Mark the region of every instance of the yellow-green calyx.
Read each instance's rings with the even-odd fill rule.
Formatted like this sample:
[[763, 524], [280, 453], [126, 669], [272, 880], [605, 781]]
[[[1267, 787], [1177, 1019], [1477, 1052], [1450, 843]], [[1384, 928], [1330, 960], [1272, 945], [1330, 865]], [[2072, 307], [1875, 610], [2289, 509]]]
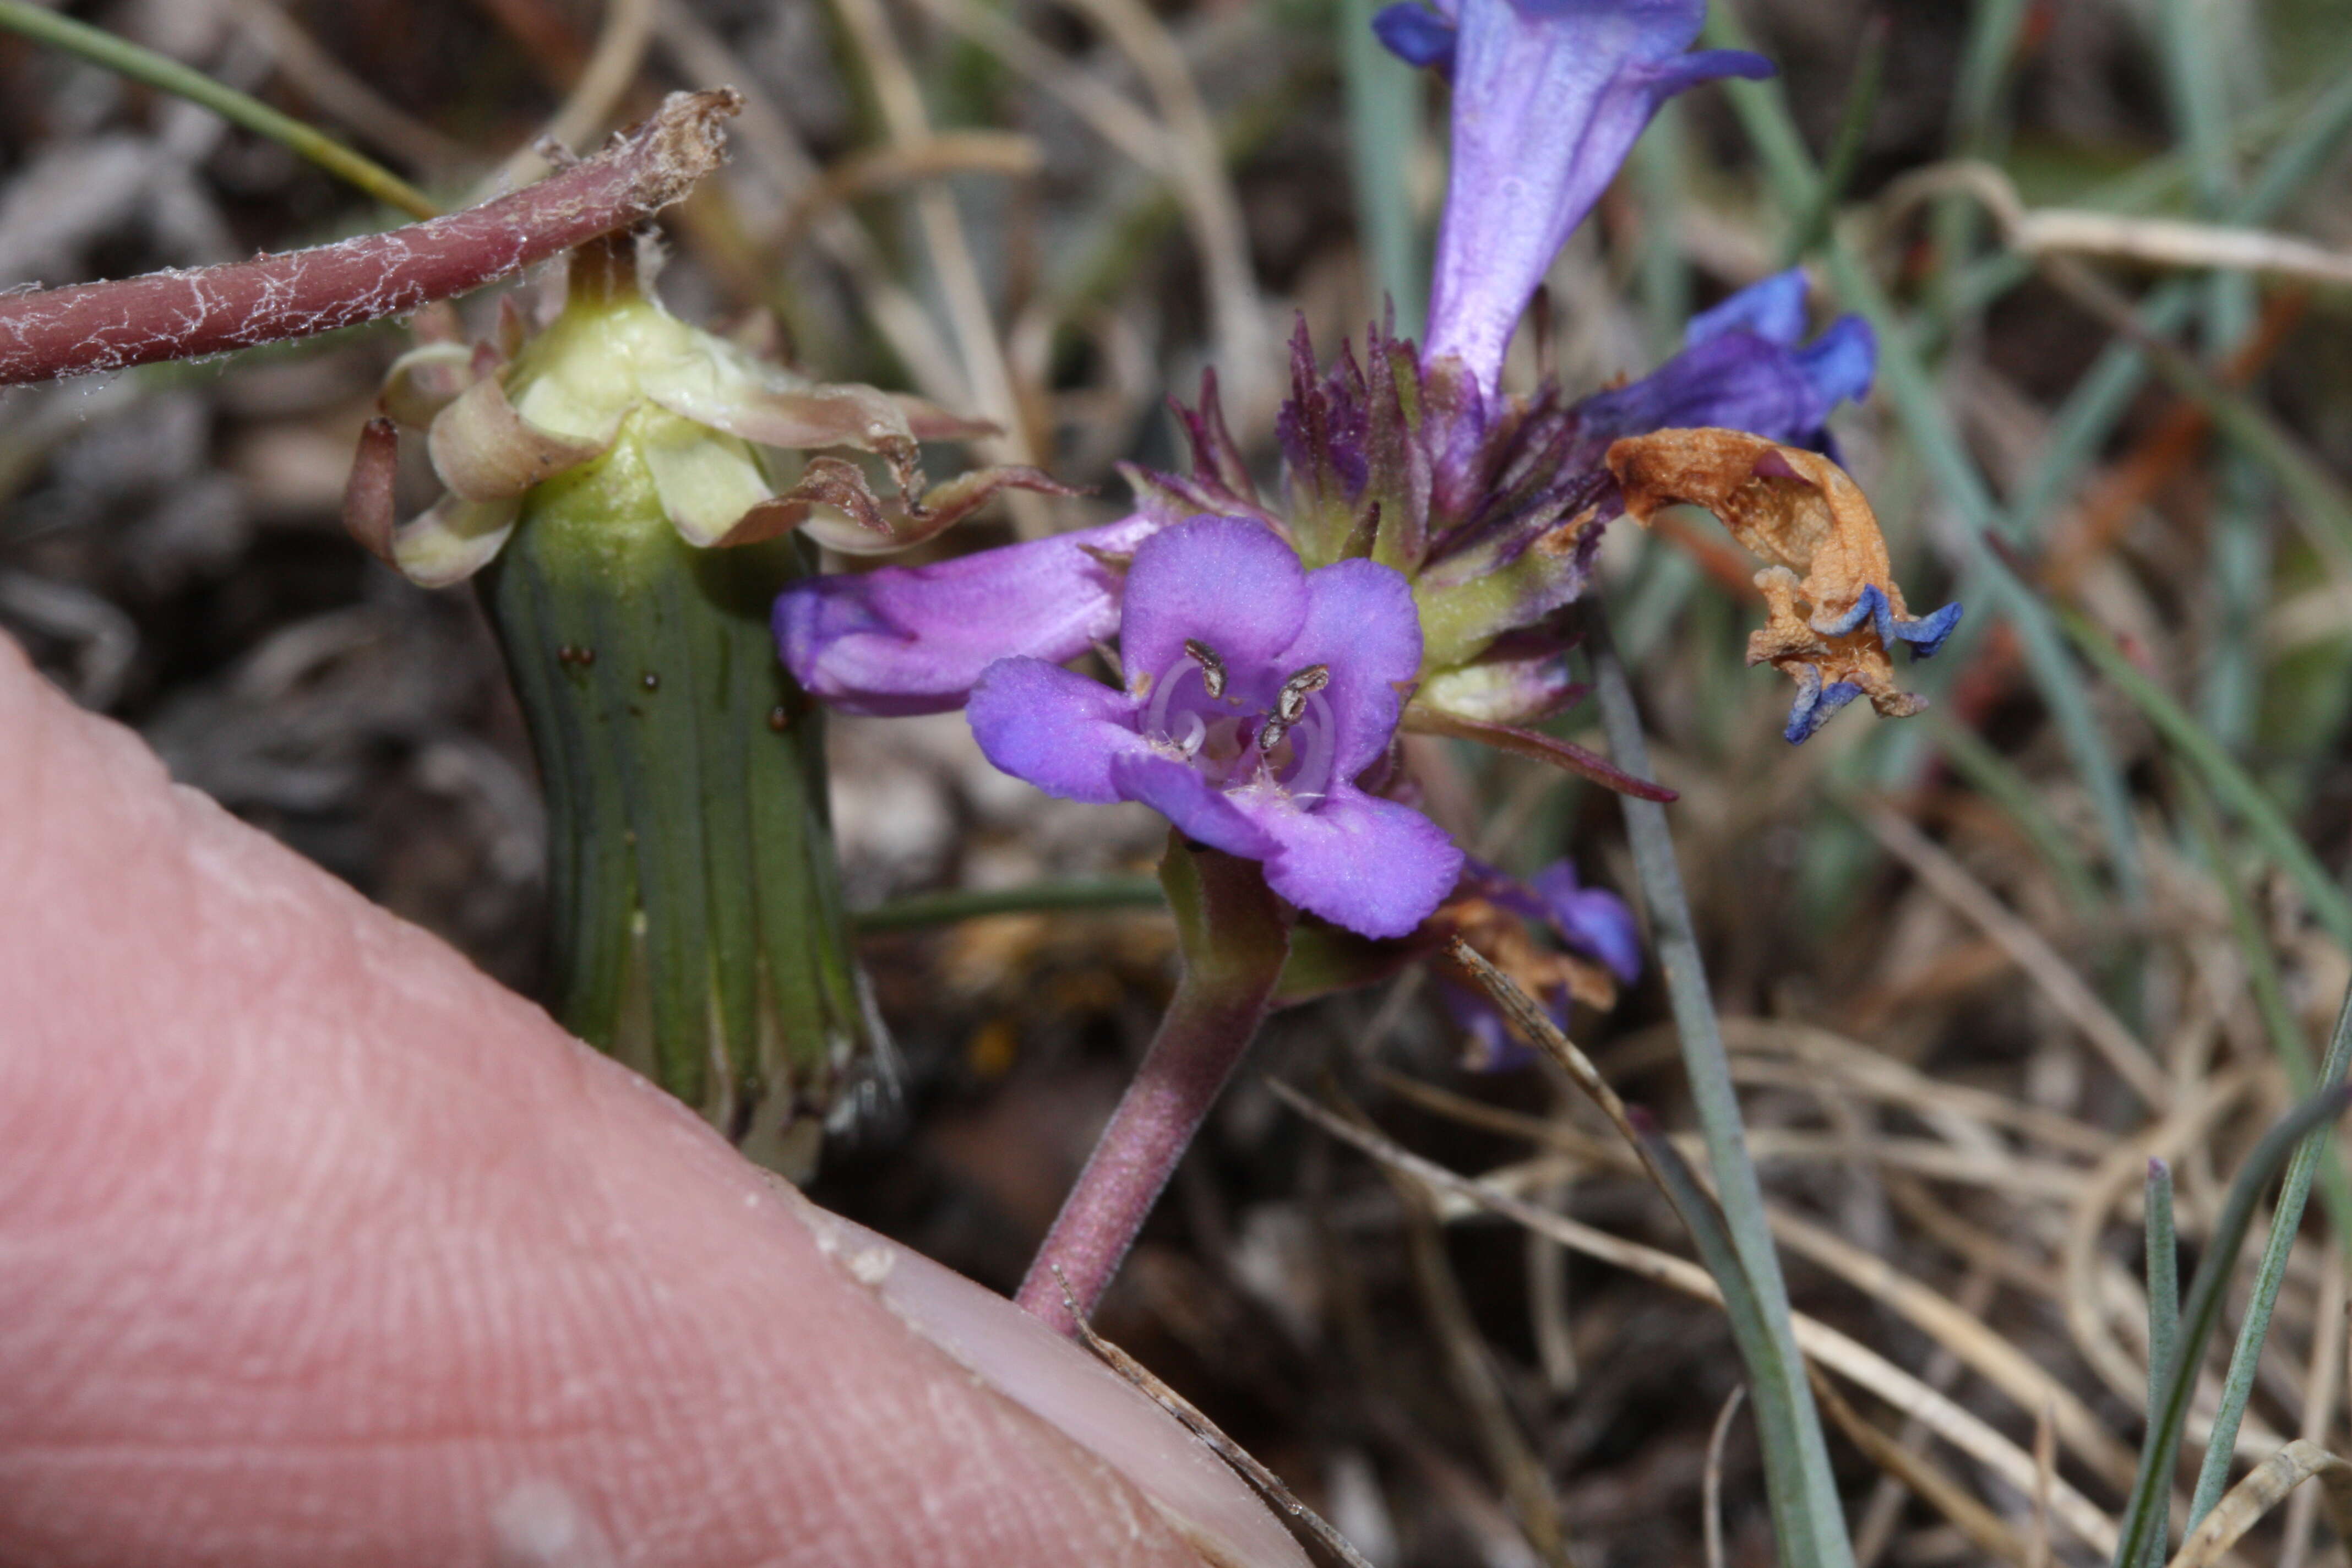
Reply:
[[[861, 385], [817, 383], [673, 317], [639, 288], [631, 241], [614, 237], [575, 252], [561, 309], [534, 335], [509, 301], [494, 339], [467, 347], [445, 329], [394, 363], [357, 457], [346, 499], [346, 523], [366, 547], [421, 585], [446, 586], [476, 574], [508, 542], [532, 488], [628, 447], [650, 476], [665, 516], [688, 543], [700, 547], [755, 543], [798, 528], [835, 550], [868, 553], [903, 548], [932, 536], [1005, 487], [1060, 490], [1046, 476], [1026, 468], [982, 468], [928, 490], [919, 464], [919, 441], [985, 437], [993, 426], [953, 416], [919, 399]], [[396, 523], [392, 495], [398, 426], [422, 427], [444, 497], [415, 519]], [[864, 468], [845, 450], [880, 459], [896, 493], [877, 496]]]

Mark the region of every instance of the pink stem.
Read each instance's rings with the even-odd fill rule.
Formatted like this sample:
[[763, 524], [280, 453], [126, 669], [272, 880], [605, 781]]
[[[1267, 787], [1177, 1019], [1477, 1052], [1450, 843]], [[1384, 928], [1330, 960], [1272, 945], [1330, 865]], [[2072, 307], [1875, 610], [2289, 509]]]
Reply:
[[721, 121], [738, 112], [741, 98], [730, 89], [671, 95], [653, 118], [598, 154], [535, 184], [447, 216], [327, 246], [191, 271], [173, 271], [0, 298], [0, 385], [204, 355], [317, 333], [409, 311], [421, 304], [469, 291], [609, 231], [632, 226], [683, 196], [723, 161]]
[[1267, 1011], [1288, 951], [1287, 919], [1255, 862], [1172, 844], [1161, 875], [1178, 915], [1185, 970], [1149, 1051], [1036, 1256], [1017, 1294], [1018, 1304], [1064, 1334], [1074, 1332], [1071, 1302], [1080, 1315], [1090, 1316], [1206, 1115], [1254, 1037]]

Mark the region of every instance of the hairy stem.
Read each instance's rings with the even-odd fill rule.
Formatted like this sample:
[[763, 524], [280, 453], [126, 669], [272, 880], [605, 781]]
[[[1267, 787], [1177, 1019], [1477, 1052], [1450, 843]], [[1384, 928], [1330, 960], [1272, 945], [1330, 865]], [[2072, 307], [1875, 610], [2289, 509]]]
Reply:
[[1288, 949], [1287, 920], [1256, 862], [1184, 846], [1172, 838], [1161, 877], [1177, 920], [1185, 968], [1149, 1051], [1029, 1269], [1016, 1298], [1022, 1307], [1066, 1335], [1076, 1332], [1070, 1301], [1080, 1317], [1090, 1316], [1197, 1130], [1258, 1029], [1271, 1002]]
[[671, 95], [651, 120], [597, 155], [544, 181], [449, 216], [319, 247], [196, 270], [163, 272], [0, 299], [0, 385], [205, 355], [314, 334], [408, 311], [423, 304], [469, 291], [603, 234], [630, 226], [681, 198], [724, 158], [720, 122], [739, 110], [739, 94], [723, 89]]

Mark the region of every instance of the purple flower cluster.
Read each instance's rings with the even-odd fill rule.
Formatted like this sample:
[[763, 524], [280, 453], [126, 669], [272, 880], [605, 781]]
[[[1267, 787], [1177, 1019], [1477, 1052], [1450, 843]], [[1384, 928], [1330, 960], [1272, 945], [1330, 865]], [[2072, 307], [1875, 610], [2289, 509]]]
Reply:
[[[1130, 471], [1138, 511], [1108, 526], [928, 565], [809, 580], [778, 601], [774, 625], [785, 664], [814, 696], [852, 712], [902, 715], [969, 706], [975, 734], [996, 765], [1069, 799], [1146, 801], [1197, 842], [1264, 861], [1270, 884], [1298, 907], [1370, 936], [1401, 935], [1428, 915], [1452, 888], [1460, 853], [1419, 813], [1385, 797], [1400, 727], [1502, 743], [1627, 788], [1636, 785], [1565, 742], [1522, 728], [1573, 700], [1561, 613], [1583, 590], [1603, 528], [1624, 509], [1605, 454], [1622, 437], [1714, 426], [1824, 450], [1832, 406], [1868, 390], [1875, 349], [1866, 325], [1848, 317], [1809, 341], [1804, 279], [1793, 270], [1753, 286], [1691, 321], [1684, 351], [1643, 379], [1574, 400], [1549, 381], [1528, 396], [1501, 390], [1504, 351], [1543, 273], [1661, 102], [1699, 81], [1769, 71], [1755, 55], [1688, 51], [1704, 20], [1704, 0], [1452, 0], [1442, 12], [1391, 5], [1377, 26], [1392, 48], [1452, 75], [1454, 167], [1440, 237], [1426, 351], [1378, 328], [1321, 371], [1303, 327], [1294, 342], [1292, 391], [1277, 420], [1287, 493], [1263, 497], [1219, 410], [1213, 376], [1185, 419], [1194, 458], [1189, 476]], [[1124, 679], [1117, 689], [1057, 667], [1116, 639]]]

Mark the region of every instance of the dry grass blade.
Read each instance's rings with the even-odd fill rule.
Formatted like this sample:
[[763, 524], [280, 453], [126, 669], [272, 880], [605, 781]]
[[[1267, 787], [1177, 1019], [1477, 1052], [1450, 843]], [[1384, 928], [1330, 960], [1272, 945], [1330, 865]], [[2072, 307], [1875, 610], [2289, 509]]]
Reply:
[[1297, 1521], [1348, 1568], [1372, 1568], [1350, 1543], [1287, 1488], [1282, 1479], [1227, 1436], [1202, 1412], [1128, 1352], [1095, 1331], [1057, 1268], [1055, 1272], [1076, 1330], [1088, 1350], [1176, 1419], [1255, 1488], [1270, 1505]]
[[1581, 1050], [1556, 1025], [1546, 1011], [1493, 963], [1458, 936], [1449, 942], [1446, 954], [1485, 990], [1527, 1040], [1547, 1054], [1607, 1116], [1662, 1188], [1666, 1184], [1650, 1155], [1643, 1132], [1634, 1125], [1622, 1100]]
[[2182, 1545], [2167, 1568], [2210, 1568], [2273, 1508], [2304, 1481], [2316, 1478], [2322, 1484], [2333, 1522], [2341, 1535], [2352, 1519], [2352, 1465], [2314, 1444], [2298, 1438], [2270, 1457], [2229, 1491]]
[[[2336, 1406], [2336, 1392], [2343, 1372], [2346, 1335], [2338, 1330], [2344, 1321], [2347, 1286], [2347, 1261], [2340, 1249], [2332, 1252], [2323, 1272], [2319, 1297], [2314, 1312], [2311, 1361], [2303, 1393], [2303, 1417], [2298, 1438], [2325, 1449]], [[2298, 1490], [2289, 1507], [2279, 1568], [2302, 1568], [2306, 1560], [2318, 1494]]]
[[478, 200], [542, 176], [551, 166], [540, 149], [550, 144], [566, 149], [586, 144], [617, 110], [641, 70], [653, 31], [656, 0], [606, 0], [603, 23], [593, 53], [563, 102], [541, 133], [478, 183], [471, 199]]
[[[1582, 1254], [1701, 1300], [1721, 1301], [1721, 1292], [1705, 1268], [1685, 1259], [1612, 1235], [1517, 1198], [1483, 1181], [1465, 1177], [1404, 1149], [1376, 1131], [1356, 1126], [1286, 1084], [1269, 1079], [1270, 1089], [1300, 1116], [1379, 1162], [1513, 1222], [1540, 1231]], [[1805, 1356], [1865, 1387], [1895, 1408], [1916, 1419], [2021, 1492], [2031, 1493], [2037, 1475], [2032, 1457], [1981, 1419], [1854, 1340], [1815, 1319], [1798, 1314], [1792, 1320], [1795, 1340]], [[2118, 1538], [2116, 1522], [2061, 1477], [2051, 1484], [2051, 1512], [2056, 1523], [2099, 1554], [2112, 1554]]]
[[2082, 979], [2035, 931], [2010, 910], [1956, 860], [1901, 816], [1881, 806], [1858, 806], [1854, 816], [1880, 844], [1914, 871], [1930, 889], [2003, 950], [2148, 1106], [2162, 1111], [2174, 1099], [2173, 1086], [2147, 1047], [2131, 1034]]
[[1016, 132], [969, 130], [936, 132], [922, 141], [868, 149], [833, 164], [821, 180], [802, 191], [784, 216], [773, 243], [781, 250], [793, 249], [817, 218], [846, 202], [874, 191], [959, 173], [982, 173], [1012, 177], [1033, 177], [1043, 166], [1043, 153], [1034, 137]]
[[1745, 1398], [1746, 1384], [1736, 1384], [1725, 1402], [1714, 1424], [1707, 1446], [1702, 1491], [1704, 1541], [1706, 1568], [1725, 1568], [1721, 1505], [1722, 1458], [1733, 1420]]
[[2001, 1519], [1939, 1468], [1878, 1428], [1846, 1402], [1827, 1377], [1815, 1369], [1811, 1384], [1822, 1406], [1850, 1441], [1881, 1469], [1943, 1515], [1982, 1551], [1991, 1556], [2026, 1568], [2027, 1548]]
[[[2118, 1489], [2129, 1486], [2135, 1465], [2133, 1451], [2111, 1434], [2089, 1406], [2039, 1364], [1964, 1308], [1867, 1250], [1810, 1221], [1771, 1206], [1767, 1215], [1776, 1238], [1791, 1252], [1814, 1262], [1905, 1317], [2027, 1411], [2048, 1410], [2066, 1446]], [[1391, 1072], [1381, 1072], [1381, 1081], [1412, 1101], [1437, 1114], [1546, 1144], [1606, 1170], [1629, 1171], [1636, 1167], [1621, 1152], [1574, 1129], [1480, 1104]], [[1754, 1140], [1759, 1156], [1770, 1151], [1768, 1140]]]
[[2007, 174], [1993, 165], [1978, 161], [1955, 161], [1917, 171], [1891, 185], [1879, 200], [1880, 222], [1889, 225], [1921, 199], [1959, 191], [1976, 197], [1996, 219], [2009, 246], [2027, 256], [2098, 256], [2163, 268], [2249, 271], [2324, 283], [2352, 284], [2352, 256], [2295, 237], [2244, 227], [2067, 208], [2028, 209]]

